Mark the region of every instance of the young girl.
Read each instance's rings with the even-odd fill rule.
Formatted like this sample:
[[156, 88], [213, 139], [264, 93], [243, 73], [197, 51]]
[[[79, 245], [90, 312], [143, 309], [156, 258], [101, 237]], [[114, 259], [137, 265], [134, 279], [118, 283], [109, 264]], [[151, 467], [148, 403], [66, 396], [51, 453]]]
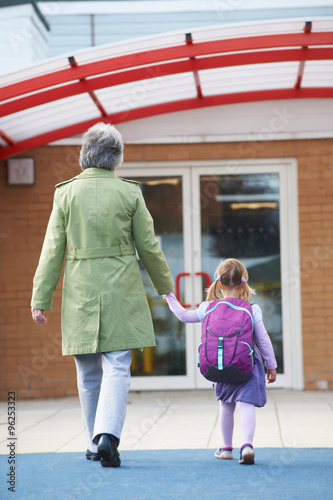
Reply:
[[[255, 406], [261, 407], [267, 404], [263, 358], [267, 369], [267, 379], [269, 384], [276, 381], [276, 369], [277, 365], [272, 345], [262, 320], [262, 313], [260, 307], [256, 304], [252, 304], [254, 324], [254, 336], [256, 344], [260, 347], [254, 346], [255, 362], [251, 376], [247, 381], [240, 384], [222, 383], [218, 382], [214, 384], [216, 397], [220, 405], [220, 411], [219, 420], [222, 438], [222, 445], [214, 454], [218, 459], [232, 459], [234, 418], [236, 403], [240, 414], [242, 435], [242, 445], [240, 449], [239, 464], [254, 464], [253, 440], [255, 429]], [[248, 272], [242, 263], [235, 259], [227, 259], [218, 266], [215, 273], [217, 277], [207, 292], [207, 301], [201, 303], [198, 309], [194, 311], [187, 311], [178, 302], [173, 292], [164, 296], [171, 310], [179, 320], [185, 323], [202, 322], [207, 308], [211, 301], [223, 298], [225, 299], [232, 298], [240, 299], [248, 302], [250, 295], [256, 293], [248, 286]]]

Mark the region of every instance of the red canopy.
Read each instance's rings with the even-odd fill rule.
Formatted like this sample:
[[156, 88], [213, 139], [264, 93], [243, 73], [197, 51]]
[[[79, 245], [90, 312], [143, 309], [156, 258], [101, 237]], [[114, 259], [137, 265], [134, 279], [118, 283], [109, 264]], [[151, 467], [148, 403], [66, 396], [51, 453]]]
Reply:
[[196, 30], [191, 33], [179, 33], [136, 40], [88, 49], [71, 56], [62, 56], [0, 78], [1, 91], [0, 112], [0, 159], [5, 158], [44, 144], [81, 133], [99, 120], [115, 124], [151, 116], [210, 106], [268, 100], [307, 98], [333, 98], [333, 21], [325, 19], [308, 22], [291, 20], [281, 22], [231, 26], [221, 26]]

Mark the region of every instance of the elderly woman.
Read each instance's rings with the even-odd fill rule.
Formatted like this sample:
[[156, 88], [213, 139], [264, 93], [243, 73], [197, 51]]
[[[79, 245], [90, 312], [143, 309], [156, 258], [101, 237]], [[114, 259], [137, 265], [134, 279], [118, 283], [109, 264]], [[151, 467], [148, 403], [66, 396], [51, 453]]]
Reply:
[[155, 346], [153, 326], [136, 254], [136, 249], [157, 293], [161, 295], [166, 294], [173, 289], [172, 276], [154, 233], [153, 221], [146, 207], [138, 183], [117, 177], [113, 170], [123, 162], [123, 145], [120, 133], [110, 124], [97, 123], [84, 134], [80, 158], [80, 164], [83, 172], [72, 179], [56, 186], [53, 208], [48, 225], [39, 262], [33, 282], [32, 315], [35, 322], [41, 325], [47, 323], [43, 311], [51, 309], [53, 297], [60, 276], [64, 257], [65, 263], [62, 309], [62, 355], [74, 355], [77, 371], [77, 380], [85, 433], [88, 445], [87, 459], [100, 460], [103, 467], [120, 467], [118, 447], [126, 412], [127, 397], [130, 384], [130, 367], [133, 349]]

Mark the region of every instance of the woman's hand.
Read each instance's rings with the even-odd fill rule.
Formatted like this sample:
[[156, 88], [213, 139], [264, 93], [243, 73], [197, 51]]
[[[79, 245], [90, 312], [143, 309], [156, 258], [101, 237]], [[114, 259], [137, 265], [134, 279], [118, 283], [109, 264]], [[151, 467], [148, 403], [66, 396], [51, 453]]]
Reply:
[[33, 322], [34, 321], [41, 326], [47, 323], [47, 320], [44, 315], [44, 311], [39, 309], [31, 308]]
[[272, 383], [274, 383], [276, 380], [276, 370], [274, 369], [268, 369], [267, 372], [267, 379], [269, 384]]

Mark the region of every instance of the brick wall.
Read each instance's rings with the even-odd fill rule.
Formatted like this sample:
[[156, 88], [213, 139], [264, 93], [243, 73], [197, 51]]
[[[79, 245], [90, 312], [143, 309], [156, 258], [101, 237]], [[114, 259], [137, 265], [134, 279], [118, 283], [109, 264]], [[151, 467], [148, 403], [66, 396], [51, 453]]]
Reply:
[[[16, 390], [20, 399], [68, 396], [77, 394], [74, 361], [73, 357], [61, 356], [60, 312], [61, 308], [61, 284], [59, 283], [55, 296], [53, 309], [46, 313], [49, 322], [46, 327], [39, 327], [31, 321], [30, 304], [32, 288], [32, 280], [38, 261], [48, 219], [52, 208], [54, 185], [67, 175], [69, 163], [65, 164], [64, 172], [60, 167], [63, 157], [61, 148], [54, 149], [46, 147], [35, 150], [21, 156], [34, 156], [36, 164], [36, 186], [6, 186], [5, 161], [1, 166], [0, 194], [1, 210], [0, 250], [1, 256], [0, 305], [1, 345], [0, 382], [1, 392], [5, 397], [8, 390]], [[72, 176], [76, 172], [72, 171], [68, 174]]]
[[[5, 162], [0, 162], [1, 227], [0, 232], [1, 269], [0, 292], [1, 296], [0, 307], [1, 342], [0, 387], [4, 398], [9, 390], [17, 390], [20, 399], [55, 397], [76, 394], [76, 377], [73, 356], [61, 356], [60, 312], [61, 302], [61, 284], [59, 284], [55, 297], [53, 309], [46, 314], [49, 321], [47, 326], [42, 328], [32, 322], [30, 312], [30, 301], [33, 276], [37, 265], [45, 230], [52, 205], [54, 185], [79, 173], [78, 161], [79, 147], [49, 147], [45, 146], [21, 155], [36, 158], [36, 186], [20, 187], [7, 186]], [[299, 176], [299, 199], [302, 319], [305, 389], [333, 388], [333, 278], [333, 140], [301, 140], [243, 143], [160, 145], [127, 145], [125, 151], [125, 161], [207, 160], [221, 159], [297, 157]]]

